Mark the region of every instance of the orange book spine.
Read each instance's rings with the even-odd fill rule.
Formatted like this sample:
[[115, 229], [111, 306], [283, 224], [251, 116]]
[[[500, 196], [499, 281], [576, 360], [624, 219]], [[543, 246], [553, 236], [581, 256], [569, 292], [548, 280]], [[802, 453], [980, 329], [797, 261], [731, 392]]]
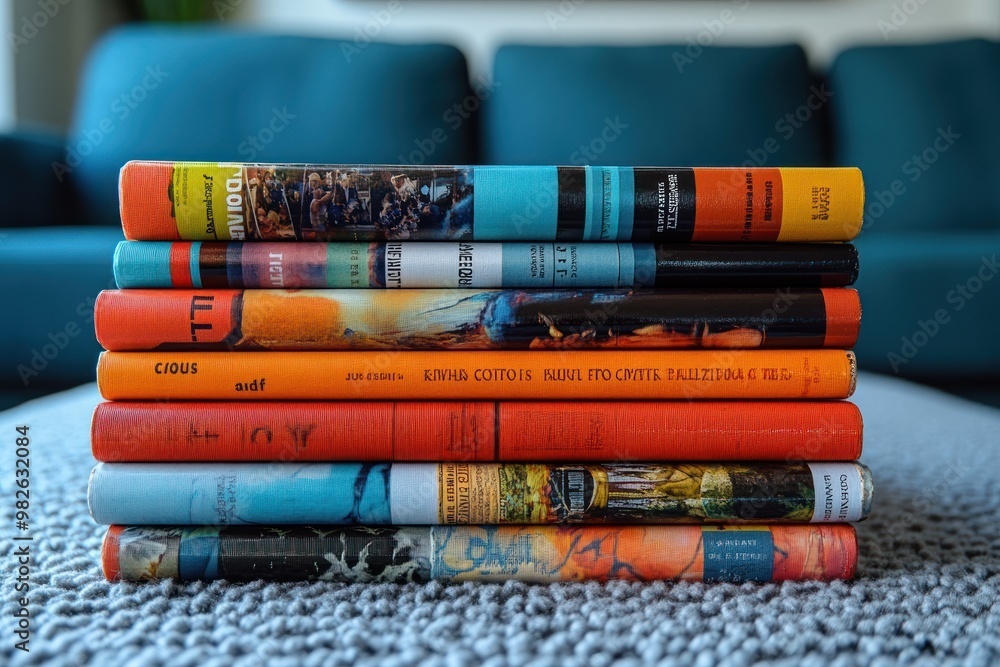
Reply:
[[862, 454], [862, 418], [857, 406], [845, 401], [624, 402], [606, 401], [580, 402], [415, 402], [361, 401], [355, 402], [111, 402], [98, 405], [93, 416], [91, 441], [94, 458], [104, 462], [208, 461], [450, 461], [454, 462], [595, 461], [855, 460]]
[[586, 349], [615, 348], [648, 349], [710, 348], [851, 348], [856, 342], [862, 314], [858, 293], [847, 288], [785, 289], [779, 300], [774, 290], [633, 291], [629, 290], [467, 290], [433, 289], [382, 290], [330, 289], [304, 290], [227, 290], [147, 289], [106, 290], [99, 295], [94, 310], [96, 336], [106, 350], [319, 350], [410, 349], [430, 350], [477, 349]]
[[101, 551], [103, 572], [109, 581], [202, 580], [225, 579], [231, 581], [276, 580], [397, 583], [437, 581], [449, 582], [510, 580], [539, 583], [592, 580], [742, 582], [850, 579], [855, 575], [858, 551], [855, 529], [849, 525], [770, 525], [750, 526], [645, 525], [501, 526], [320, 527], [300, 526], [110, 526]]
[[841, 350], [704, 350], [660, 351], [577, 350], [573, 351], [505, 351], [239, 352], [103, 352], [97, 371], [99, 389], [106, 400], [164, 399], [191, 400], [454, 400], [735, 399], [841, 399], [852, 395], [856, 379], [856, 361], [852, 352]]

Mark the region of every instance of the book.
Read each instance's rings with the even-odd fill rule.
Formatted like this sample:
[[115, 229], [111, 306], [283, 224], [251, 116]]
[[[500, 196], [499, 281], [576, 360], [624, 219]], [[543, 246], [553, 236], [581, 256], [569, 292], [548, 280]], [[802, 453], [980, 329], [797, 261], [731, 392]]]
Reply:
[[450, 350], [535, 349], [552, 350], [622, 348], [645, 349], [701, 348], [850, 348], [857, 341], [861, 312], [857, 291], [845, 288], [802, 288], [778, 290], [674, 290], [666, 291], [590, 290], [348, 290], [207, 290], [173, 289], [110, 290], [100, 293], [94, 308], [96, 336], [106, 350]]
[[528, 463], [224, 463], [98, 463], [91, 473], [87, 504], [96, 523], [132, 525], [209, 524], [452, 525], [485, 524], [762, 522], [850, 522], [866, 518], [873, 494], [869, 469], [858, 463], [755, 462], [542, 464]]
[[132, 161], [120, 173], [120, 204], [123, 227], [127, 240], [253, 241], [257, 240], [381, 241], [388, 240], [743, 242], [849, 241], [859, 233], [863, 218], [864, 188], [861, 172], [855, 168], [701, 168], [637, 167], [319, 165]]
[[587, 288], [610, 287], [746, 287], [847, 286], [858, 278], [858, 256], [854, 245], [840, 243], [730, 244], [407, 242], [350, 243], [288, 242], [178, 242], [122, 241], [116, 248], [113, 267], [118, 288]]
[[161, 579], [250, 581], [256, 580], [384, 583], [490, 581], [515, 580], [540, 583], [591, 580], [742, 582], [849, 579], [854, 576], [857, 560], [856, 532], [849, 524], [807, 525], [715, 526], [461, 526], [336, 528], [299, 526], [201, 526], [197, 527], [113, 526], [106, 533], [101, 551], [103, 572], [109, 581], [152, 581]]
[[244, 402], [152, 402], [130, 401], [100, 403], [93, 413], [91, 435], [92, 451], [96, 460], [110, 462], [178, 461], [419, 461], [477, 462], [500, 461], [579, 461], [854, 460], [861, 457], [863, 422], [858, 407], [846, 401], [743, 401], [723, 402], [509, 401], [499, 402], [449, 401]]
[[484, 400], [749, 399], [839, 399], [851, 396], [856, 382], [856, 360], [852, 352], [843, 350], [673, 350], [661, 351], [605, 349], [597, 350], [468, 351], [464, 350], [430, 351], [388, 350], [371, 351], [161, 352], [102, 352], [98, 360], [97, 376], [99, 391], [106, 400]]

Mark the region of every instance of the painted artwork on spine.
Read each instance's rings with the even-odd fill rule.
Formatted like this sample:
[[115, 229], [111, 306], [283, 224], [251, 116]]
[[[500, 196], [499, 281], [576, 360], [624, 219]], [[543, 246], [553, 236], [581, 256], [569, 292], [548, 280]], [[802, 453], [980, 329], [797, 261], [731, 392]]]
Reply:
[[854, 574], [857, 560], [856, 534], [850, 525], [708, 526], [484, 526], [372, 528], [217, 526], [194, 527], [112, 526], [103, 540], [102, 563], [106, 578], [112, 581], [149, 581], [161, 579], [250, 581], [255, 580], [405, 583], [435, 580], [446, 582], [515, 580], [533, 582], [632, 580], [636, 581], [669, 580], [725, 582], [850, 579]]
[[[439, 500], [438, 523], [443, 524], [666, 523], [729, 521], [768, 521], [809, 522], [817, 515], [817, 492], [813, 469], [806, 463], [743, 463], [716, 463], [569, 465], [524, 464], [442, 464], [438, 466]], [[848, 475], [855, 484], [844, 493], [859, 510], [863, 504], [864, 474], [856, 464], [850, 463], [838, 467], [838, 495], [840, 473]]]
[[866, 518], [872, 498], [871, 473], [858, 463], [723, 463], [549, 465], [543, 464], [393, 464], [195, 463], [164, 466], [153, 463], [98, 464], [91, 476], [88, 498], [91, 515], [99, 524], [166, 525], [180, 523], [232, 525], [251, 524], [423, 525], [598, 523], [848, 522]]
[[860, 324], [860, 304], [856, 290], [832, 288], [785, 290], [777, 297], [774, 290], [679, 290], [655, 292], [620, 290], [401, 290], [397, 291], [341, 290], [119, 290], [102, 292], [95, 307], [95, 326], [99, 342], [108, 350], [361, 350], [384, 349], [432, 350], [575, 349], [788, 348], [853, 347]]

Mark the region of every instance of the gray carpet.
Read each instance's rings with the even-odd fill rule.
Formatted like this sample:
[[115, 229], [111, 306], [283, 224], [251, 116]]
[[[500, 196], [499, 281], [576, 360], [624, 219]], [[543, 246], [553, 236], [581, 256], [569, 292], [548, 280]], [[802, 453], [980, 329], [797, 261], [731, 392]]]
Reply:
[[[858, 527], [862, 552], [858, 579], [851, 583], [787, 583], [779, 585], [684, 584], [444, 585], [204, 584], [109, 585], [96, 567], [102, 530], [88, 519], [84, 489], [92, 462], [87, 445], [89, 411], [99, 398], [91, 385], [0, 413], [3, 571], [0, 663], [231, 665], [441, 664], [629, 665], [862, 664], [991, 664], [1000, 658], [1000, 411], [895, 380], [863, 375], [856, 398], [867, 418], [866, 461], [877, 481], [873, 517]], [[32, 437], [32, 518], [37, 554], [31, 580], [33, 631], [30, 655], [14, 650], [12, 529], [14, 425], [30, 424]]]

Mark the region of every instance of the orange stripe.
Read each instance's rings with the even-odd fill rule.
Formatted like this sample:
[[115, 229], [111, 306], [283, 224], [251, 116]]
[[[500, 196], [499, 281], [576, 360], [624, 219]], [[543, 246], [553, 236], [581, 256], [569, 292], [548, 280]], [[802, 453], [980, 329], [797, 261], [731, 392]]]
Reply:
[[193, 249], [193, 244], [189, 242], [172, 243], [170, 250], [169, 265], [172, 287], [175, 288], [189, 288], [193, 287], [193, 278], [191, 272], [191, 253]]
[[120, 548], [119, 539], [126, 527], [114, 525], [110, 526], [102, 542], [101, 558], [103, 573], [107, 580], [112, 582], [121, 580], [120, 565]]
[[[154, 349], [166, 343], [217, 344], [225, 341], [237, 325], [235, 305], [241, 294], [239, 290], [190, 291], [185, 299], [166, 299], [158, 298], [163, 290], [149, 289], [107, 290], [100, 294], [95, 305], [95, 329], [98, 340], [106, 350], [119, 350]], [[127, 312], [128, 326], [122, 326], [121, 315]]]
[[826, 310], [826, 332], [824, 342], [824, 347], [843, 348], [852, 348], [857, 342], [860, 327], [861, 313], [861, 307], [859, 295], [856, 290], [843, 288], [821, 288]]
[[827, 580], [851, 578], [855, 575], [858, 555], [857, 539], [854, 527], [848, 524], [826, 525], [810, 525], [806, 531], [803, 526], [796, 526], [775, 524], [770, 527], [775, 549], [775, 558], [772, 574], [772, 581], [794, 580]]
[[[753, 168], [744, 170], [725, 168], [695, 168], [694, 172], [697, 202], [693, 242], [747, 241], [752, 242], [771, 242], [776, 240], [781, 229], [782, 219], [782, 187], [781, 170], [774, 168]], [[750, 204], [749, 222], [747, 218], [748, 200]]]
[[181, 240], [176, 220], [173, 215], [173, 204], [170, 197], [174, 167], [172, 162], [147, 162], [131, 161], [121, 168], [119, 179], [120, 211], [125, 237], [130, 240]]

